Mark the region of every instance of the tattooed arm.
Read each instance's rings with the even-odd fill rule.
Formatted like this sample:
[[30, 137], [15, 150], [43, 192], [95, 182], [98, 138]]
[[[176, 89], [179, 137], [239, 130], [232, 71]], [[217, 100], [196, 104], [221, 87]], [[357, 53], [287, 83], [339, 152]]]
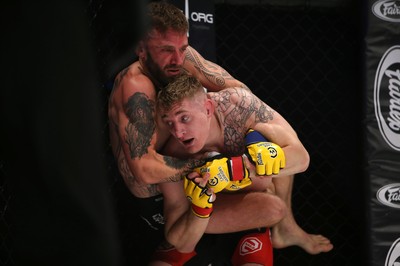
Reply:
[[224, 126], [224, 137], [225, 147], [228, 153], [233, 154], [237, 153], [244, 144], [243, 140], [247, 130], [251, 128], [258, 131], [270, 141], [279, 145], [284, 151], [286, 158], [286, 167], [276, 176], [286, 176], [298, 173], [303, 172], [307, 169], [309, 162], [309, 154], [299, 139], [296, 132], [286, 120], [277, 112], [258, 98], [258, 97], [249, 91], [239, 88], [230, 88], [217, 93], [209, 93], [209, 96], [217, 103], [216, 114]]
[[210, 91], [219, 91], [226, 88], [233, 87], [240, 87], [249, 90], [249, 88], [243, 83], [233, 77], [224, 69], [220, 66], [212, 62], [205, 59], [192, 47], [188, 47], [186, 50], [186, 55], [185, 59], [184, 68], [190, 73], [196, 77], [202, 84], [206, 88]]
[[155, 184], [163, 182], [180, 180], [182, 176], [200, 162], [197, 160], [179, 160], [172, 157], [162, 155], [157, 152], [157, 148], [161, 147], [168, 137], [168, 133], [159, 129], [156, 125], [154, 115], [155, 90], [151, 81], [145, 76], [128, 69], [116, 79], [113, 91], [110, 97], [109, 106], [110, 132], [110, 139], [113, 152], [118, 162], [118, 167], [130, 189], [136, 196], [148, 196], [156, 193], [153, 186], [149, 186], [149, 184]]

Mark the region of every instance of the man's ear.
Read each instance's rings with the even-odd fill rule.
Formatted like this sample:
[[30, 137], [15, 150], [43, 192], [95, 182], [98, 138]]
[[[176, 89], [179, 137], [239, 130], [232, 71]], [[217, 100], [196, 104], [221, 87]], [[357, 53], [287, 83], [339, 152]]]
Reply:
[[215, 107], [212, 100], [208, 98], [207, 98], [205, 103], [206, 109], [206, 113], [208, 117], [210, 117], [214, 114], [215, 108]]
[[139, 58], [144, 58], [145, 54], [144, 42], [143, 41], [139, 41], [139, 42], [136, 47], [136, 53]]

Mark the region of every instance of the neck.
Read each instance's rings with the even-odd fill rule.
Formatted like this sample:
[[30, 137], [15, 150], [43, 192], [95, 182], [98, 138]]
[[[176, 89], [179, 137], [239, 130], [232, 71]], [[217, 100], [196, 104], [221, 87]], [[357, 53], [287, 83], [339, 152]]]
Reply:
[[221, 122], [219, 117], [217, 115], [215, 111], [214, 113], [210, 119], [211, 119], [210, 124], [210, 132], [209, 137], [207, 143], [204, 148], [206, 152], [215, 151], [216, 151], [220, 153], [223, 153], [225, 149], [224, 148], [225, 144], [224, 139], [224, 129]]
[[143, 62], [143, 61], [140, 57], [139, 59], [139, 64], [140, 64], [139, 68], [143, 75], [147, 76], [152, 82], [154, 85], [157, 92], [165, 86], [162, 82], [155, 78], [153, 74], [151, 74], [151, 73]]

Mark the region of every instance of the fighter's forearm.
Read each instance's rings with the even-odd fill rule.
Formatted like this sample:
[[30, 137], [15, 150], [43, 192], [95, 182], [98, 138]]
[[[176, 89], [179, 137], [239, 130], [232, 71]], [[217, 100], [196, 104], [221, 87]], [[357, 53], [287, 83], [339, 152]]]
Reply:
[[274, 177], [284, 177], [293, 175], [306, 171], [309, 165], [310, 159], [309, 155], [306, 149], [301, 145], [296, 145], [298, 146], [288, 146], [281, 149], [285, 152], [284, 153], [286, 158], [286, 164], [285, 168], [281, 169], [278, 174], [273, 176]]
[[193, 251], [198, 242], [203, 235], [207, 227], [210, 218], [199, 218], [198, 216], [194, 215], [191, 209], [189, 209], [176, 222], [175, 224], [165, 231], [167, 241], [171, 244], [175, 246], [178, 251], [186, 253]]

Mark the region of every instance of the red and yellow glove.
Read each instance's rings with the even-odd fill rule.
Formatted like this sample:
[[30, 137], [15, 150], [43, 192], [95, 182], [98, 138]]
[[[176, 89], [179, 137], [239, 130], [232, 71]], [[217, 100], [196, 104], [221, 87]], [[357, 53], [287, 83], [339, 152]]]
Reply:
[[186, 196], [192, 204], [192, 210], [195, 215], [201, 218], [208, 218], [211, 216], [213, 209], [213, 201], [215, 200], [215, 196], [213, 192], [209, 188], [200, 186], [200, 184], [196, 183], [193, 179], [189, 179], [186, 175], [184, 178], [184, 188]]
[[241, 189], [251, 184], [251, 180], [249, 177], [249, 173], [241, 156], [235, 157], [224, 157], [220, 155], [211, 158], [202, 166], [193, 169], [200, 174], [207, 172], [211, 175], [207, 183], [207, 187], [212, 188], [214, 193], [217, 193], [225, 189], [227, 190], [234, 191]]
[[281, 147], [274, 143], [270, 142], [263, 136], [258, 132], [250, 129], [245, 137], [247, 149], [248, 156], [251, 161], [256, 164], [256, 173], [259, 175], [267, 175], [278, 174], [280, 170], [285, 167], [285, 156], [283, 151]]

